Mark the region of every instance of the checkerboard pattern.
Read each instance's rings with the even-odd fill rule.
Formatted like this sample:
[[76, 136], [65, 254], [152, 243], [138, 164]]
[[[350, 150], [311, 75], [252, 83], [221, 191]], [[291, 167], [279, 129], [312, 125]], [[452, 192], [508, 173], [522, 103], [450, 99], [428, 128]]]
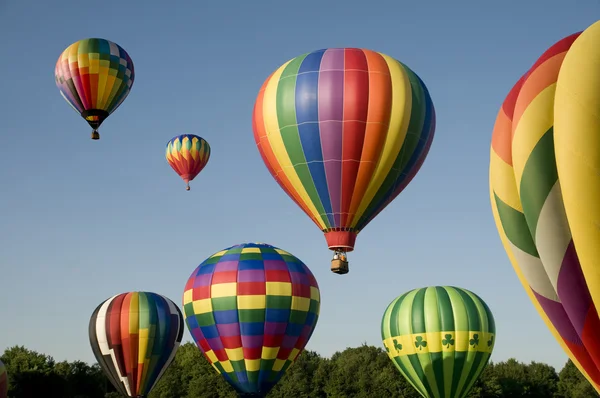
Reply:
[[[55, 78], [57, 86], [65, 100], [80, 114], [87, 110], [100, 110], [111, 114], [127, 97], [132, 87], [135, 77], [134, 65], [128, 53], [119, 45], [108, 40], [96, 38], [91, 38], [78, 41], [67, 47], [59, 57], [55, 69]], [[85, 119], [89, 122], [101, 122], [101, 120], [93, 120], [98, 117], [93, 115]]]
[[233, 246], [216, 253], [207, 259], [194, 270], [186, 285], [183, 300], [185, 319], [190, 333], [205, 356], [217, 371], [240, 393], [266, 394], [278, 381], [304, 348], [311, 336], [317, 323], [320, 307], [320, 294], [317, 282], [309, 268], [293, 255], [281, 249], [266, 244], [250, 243]]

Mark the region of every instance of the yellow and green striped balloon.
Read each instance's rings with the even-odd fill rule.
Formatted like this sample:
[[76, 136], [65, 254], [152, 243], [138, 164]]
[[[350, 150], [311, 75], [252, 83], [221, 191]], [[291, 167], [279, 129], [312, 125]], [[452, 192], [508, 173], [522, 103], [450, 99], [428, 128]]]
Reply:
[[458, 398], [465, 397], [489, 361], [495, 342], [495, 324], [493, 316], [487, 304], [475, 294], [463, 288], [444, 286], [436, 286], [411, 290], [391, 301], [384, 314], [381, 327], [383, 343], [390, 358], [401, 373], [424, 398]]

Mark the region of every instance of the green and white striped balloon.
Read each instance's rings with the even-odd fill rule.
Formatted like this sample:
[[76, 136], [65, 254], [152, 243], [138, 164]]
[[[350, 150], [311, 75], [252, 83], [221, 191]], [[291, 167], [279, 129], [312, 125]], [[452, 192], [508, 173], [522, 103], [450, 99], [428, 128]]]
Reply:
[[424, 398], [460, 398], [465, 397], [489, 361], [495, 342], [495, 324], [493, 316], [487, 304], [475, 294], [463, 288], [444, 286], [436, 286], [412, 290], [400, 296], [391, 302], [384, 314], [381, 327], [383, 343], [390, 358], [401, 373]]

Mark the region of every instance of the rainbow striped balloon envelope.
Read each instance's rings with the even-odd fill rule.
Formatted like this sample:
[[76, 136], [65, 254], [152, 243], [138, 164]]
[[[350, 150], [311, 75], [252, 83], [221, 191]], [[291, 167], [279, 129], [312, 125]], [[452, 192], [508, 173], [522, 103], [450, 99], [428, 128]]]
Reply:
[[390, 358], [401, 373], [424, 398], [462, 398], [466, 396], [481, 373], [487, 365], [495, 343], [495, 321], [489, 308], [479, 296], [465, 289], [446, 286], [436, 286], [412, 290], [398, 297], [389, 304], [382, 319], [381, 332], [384, 345]]
[[166, 160], [173, 169], [183, 180], [186, 184], [186, 189], [190, 190], [189, 184], [204, 168], [209, 161], [211, 150], [208, 142], [201, 137], [191, 134], [184, 134], [173, 138], [166, 144]]
[[354, 249], [356, 236], [376, 216], [403, 191], [419, 170], [427, 155], [434, 136], [435, 124], [435, 110], [427, 88], [421, 79], [406, 65], [386, 55], [371, 50], [352, 48], [331, 48], [304, 54], [285, 63], [267, 78], [260, 90], [255, 103], [253, 115], [254, 138], [265, 165], [279, 185], [324, 233], [330, 250], [348, 252]]
[[146, 292], [130, 292], [114, 296], [101, 303], [92, 314], [89, 325], [89, 339], [94, 354], [104, 372], [119, 393], [129, 397], [146, 397], [172, 362], [183, 336], [183, 317], [178, 307], [169, 299], [156, 293]]
[[498, 113], [492, 136], [489, 175], [491, 207], [499, 234], [509, 259], [532, 303], [564, 351], [596, 390], [600, 393], [600, 318], [598, 313], [600, 308], [600, 187], [600, 125], [598, 116], [600, 112], [600, 69], [597, 61], [600, 57], [600, 21], [584, 30], [565, 37], [546, 50], [510, 90]]
[[73, 109], [82, 116], [94, 130], [91, 139], [100, 139], [97, 130], [106, 118], [116, 110], [127, 97], [133, 85], [135, 77], [134, 65], [128, 53], [117, 44], [108, 40], [99, 38], [91, 38], [78, 41], [67, 47], [58, 58], [55, 68], [55, 80], [61, 94]]
[[185, 287], [183, 298], [184, 314], [189, 331], [200, 349], [211, 364], [239, 394], [253, 394], [266, 395], [302, 351], [309, 340], [317, 323], [320, 307], [320, 294], [317, 282], [309, 268], [296, 257], [284, 250], [266, 244], [249, 243], [233, 246], [213, 254], [195, 269]]
[[8, 377], [7, 373], [6, 368], [2, 361], [0, 361], [0, 398], [7, 398], [8, 390]]

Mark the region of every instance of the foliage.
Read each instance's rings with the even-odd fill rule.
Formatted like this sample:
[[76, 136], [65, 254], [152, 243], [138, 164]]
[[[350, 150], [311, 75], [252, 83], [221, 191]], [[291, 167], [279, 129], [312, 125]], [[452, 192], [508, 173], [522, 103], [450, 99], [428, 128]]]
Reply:
[[[395, 368], [383, 349], [364, 344], [357, 348], [348, 348], [342, 352], [337, 352], [330, 358], [324, 358], [312, 351], [305, 351], [271, 392], [268, 398], [305, 398], [348, 397], [364, 398], [381, 397], [416, 398], [421, 397]], [[6, 365], [9, 376], [9, 398], [61, 397], [66, 398], [121, 398], [108, 381], [97, 364], [91, 366], [81, 361], [57, 363], [52, 357], [29, 350], [21, 346], [16, 346], [6, 350], [0, 358]], [[526, 365], [512, 358], [505, 362], [490, 363], [469, 393], [468, 398], [548, 397], [559, 398], [587, 398], [600, 397], [580, 373], [570, 360], [558, 375], [554, 368], [546, 364], [535, 362]], [[149, 398], [235, 398], [236, 394], [206, 360], [194, 344], [186, 343], [179, 348], [173, 363], [157, 384]], [[445, 346], [454, 344], [451, 336], [446, 338]]]

